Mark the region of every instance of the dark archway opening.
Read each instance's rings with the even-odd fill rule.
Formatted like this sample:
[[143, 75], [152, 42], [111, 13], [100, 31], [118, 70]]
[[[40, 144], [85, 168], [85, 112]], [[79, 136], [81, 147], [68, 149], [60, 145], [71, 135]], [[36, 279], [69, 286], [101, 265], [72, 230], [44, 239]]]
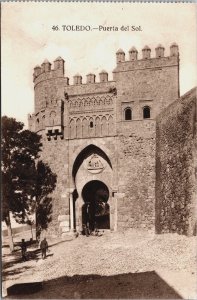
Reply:
[[110, 207], [108, 203], [107, 202], [109, 198], [109, 191], [107, 186], [102, 182], [97, 180], [95, 180], [88, 182], [83, 188], [82, 193], [82, 197], [85, 203], [82, 207], [82, 223], [86, 225], [88, 224], [91, 231], [93, 231], [95, 228], [100, 229], [110, 229]]

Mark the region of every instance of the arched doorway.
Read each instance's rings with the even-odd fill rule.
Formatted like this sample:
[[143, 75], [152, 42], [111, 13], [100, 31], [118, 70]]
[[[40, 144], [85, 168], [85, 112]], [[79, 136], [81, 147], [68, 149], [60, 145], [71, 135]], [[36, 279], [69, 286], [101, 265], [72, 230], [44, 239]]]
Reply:
[[92, 180], [85, 184], [85, 185], [82, 190], [82, 196], [84, 203], [82, 207], [82, 223], [85, 224], [88, 220], [91, 231], [95, 229], [95, 225], [98, 229], [110, 229], [110, 207], [108, 203], [107, 204], [109, 197], [109, 190], [107, 186], [101, 181], [97, 180]]

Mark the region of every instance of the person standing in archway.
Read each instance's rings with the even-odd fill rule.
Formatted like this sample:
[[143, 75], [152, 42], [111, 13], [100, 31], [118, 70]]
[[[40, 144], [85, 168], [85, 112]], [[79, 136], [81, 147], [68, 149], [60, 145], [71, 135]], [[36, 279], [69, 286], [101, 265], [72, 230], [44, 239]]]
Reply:
[[95, 226], [95, 206], [94, 202], [91, 202], [89, 205], [88, 210], [89, 226], [90, 235], [94, 230]]
[[89, 228], [89, 204], [88, 202], [84, 204], [82, 208], [82, 234], [88, 236], [89, 236], [90, 233]]

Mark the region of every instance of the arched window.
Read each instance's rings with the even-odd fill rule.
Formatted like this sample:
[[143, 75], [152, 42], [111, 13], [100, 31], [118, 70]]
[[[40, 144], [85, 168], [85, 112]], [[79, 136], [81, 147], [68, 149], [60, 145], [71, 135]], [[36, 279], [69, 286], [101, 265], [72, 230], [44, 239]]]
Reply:
[[132, 120], [132, 112], [131, 108], [126, 108], [125, 111], [125, 120]]
[[146, 119], [150, 118], [150, 107], [149, 106], [145, 106], [143, 109], [143, 118]]

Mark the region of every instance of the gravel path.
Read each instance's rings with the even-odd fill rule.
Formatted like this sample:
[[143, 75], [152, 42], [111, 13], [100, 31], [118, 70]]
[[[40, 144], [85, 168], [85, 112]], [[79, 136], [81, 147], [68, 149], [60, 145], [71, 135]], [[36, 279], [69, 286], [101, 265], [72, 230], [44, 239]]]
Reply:
[[[195, 279], [196, 273], [196, 241], [195, 237], [188, 237], [175, 234], [155, 235], [138, 231], [130, 231], [123, 233], [115, 233], [105, 232], [101, 237], [92, 236], [88, 237], [80, 236], [74, 239], [57, 243], [50, 247], [50, 253], [46, 260], [41, 260], [39, 253], [39, 258], [22, 263], [13, 265], [5, 270], [7, 273], [7, 284], [15, 279], [20, 281], [25, 278], [43, 279], [45, 283], [50, 282], [50, 287], [53, 281], [54, 286], [53, 291], [55, 291], [55, 286], [59, 284], [61, 287], [61, 282], [56, 280], [63, 278], [67, 278], [67, 282], [74, 284], [69, 295], [67, 286], [66, 295], [75, 298], [83, 298], [88, 296], [85, 292], [87, 282], [95, 281], [94, 292], [97, 285], [100, 286], [99, 293], [104, 289], [109, 298], [113, 298], [113, 290], [110, 291], [111, 284], [106, 285], [106, 277], [104, 286], [100, 276], [107, 276], [112, 280], [118, 276], [128, 276], [128, 274], [152, 274], [149, 278], [156, 272], [159, 276], [167, 281], [169, 286], [173, 287], [182, 298], [195, 299], [196, 293], [196, 283]], [[81, 294], [81, 289], [77, 292], [76, 284], [85, 280], [86, 284], [83, 288], [84, 295]], [[128, 288], [131, 287], [131, 282], [133, 278], [128, 277], [120, 279], [116, 280], [128, 281]], [[117, 296], [127, 298], [123, 292], [127, 287], [115, 293]], [[62, 295], [54, 298], [66, 298], [65, 291]], [[48, 294], [40, 294], [43, 298], [50, 294], [48, 288]], [[160, 283], [158, 293], [162, 293], [162, 288]], [[133, 295], [140, 297], [134, 290]], [[101, 297], [105, 298], [102, 294], [97, 294]], [[19, 268], [21, 271], [14, 273]], [[74, 280], [69, 281], [71, 276]], [[152, 295], [149, 290], [148, 296]], [[182, 284], [186, 280], [187, 284]]]

